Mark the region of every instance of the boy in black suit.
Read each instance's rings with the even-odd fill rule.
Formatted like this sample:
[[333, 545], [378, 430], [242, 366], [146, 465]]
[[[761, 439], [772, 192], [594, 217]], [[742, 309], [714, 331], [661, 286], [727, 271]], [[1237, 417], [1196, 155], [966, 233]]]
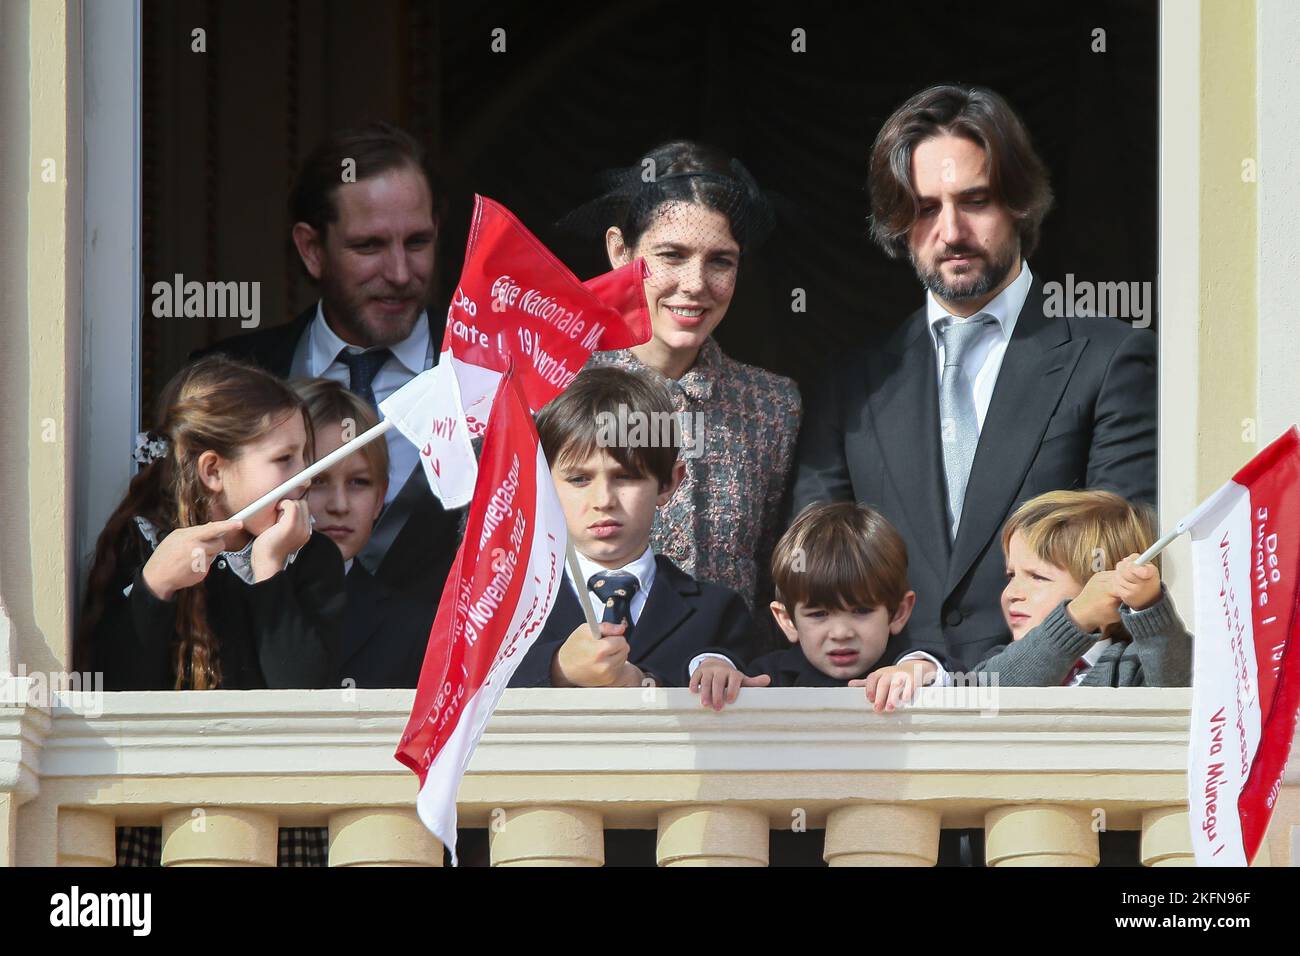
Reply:
[[[421, 602], [389, 585], [383, 578], [370, 574], [357, 557], [368, 543], [384, 503], [388, 474], [388, 451], [384, 442], [376, 440], [313, 478], [307, 498], [315, 528], [335, 542], [344, 558], [346, 603], [339, 646], [333, 649], [338, 668], [333, 681], [335, 686], [367, 688], [412, 688], [417, 685], [435, 609], [428, 601]], [[306, 404], [314, 429], [316, 458], [322, 458], [354, 436], [374, 426], [379, 421], [369, 404], [334, 380], [310, 379], [291, 383]]]
[[[686, 686], [692, 673], [705, 664], [730, 667], [756, 650], [751, 617], [740, 595], [726, 587], [694, 580], [666, 557], [653, 554], [648, 538], [657, 507], [667, 504], [685, 471], [678, 459], [679, 436], [672, 401], [665, 387], [646, 376], [610, 366], [585, 369], [567, 389], [541, 411], [536, 422], [584, 581], [575, 584], [568, 575], [542, 633], [511, 676], [510, 687]], [[580, 600], [589, 600], [600, 623], [600, 635], [593, 635], [585, 622]]]

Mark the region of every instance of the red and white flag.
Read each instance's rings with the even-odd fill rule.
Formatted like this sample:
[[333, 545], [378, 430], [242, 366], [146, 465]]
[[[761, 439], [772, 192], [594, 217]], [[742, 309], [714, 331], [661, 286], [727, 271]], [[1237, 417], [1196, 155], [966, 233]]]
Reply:
[[[443, 592], [431, 632], [411, 715], [395, 756], [419, 775], [418, 814], [455, 857], [457, 791], [469, 759], [516, 666], [536, 638], [552, 608], [562, 575], [567, 538], [564, 520], [532, 416], [572, 382], [593, 351], [629, 347], [649, 340], [650, 324], [643, 283], [645, 267], [641, 259], [583, 284], [503, 206], [479, 195], [476, 201], [461, 279], [450, 307], [440, 362], [392, 395], [380, 407], [387, 419], [421, 450], [421, 459], [430, 485], [447, 508], [470, 504], [465, 535]], [[481, 460], [476, 462], [470, 441], [483, 436]]]
[[[420, 450], [420, 460], [432, 490], [448, 510], [469, 504], [475, 484], [477, 467], [470, 439], [483, 435], [490, 408], [491, 397], [499, 383], [502, 373], [465, 363], [444, 352], [437, 364], [414, 378], [378, 405], [383, 416]], [[462, 383], [467, 383], [472, 391], [482, 396], [472, 411], [466, 411], [462, 397]]]
[[412, 711], [395, 756], [419, 775], [418, 815], [455, 857], [458, 788], [473, 751], [514, 670], [541, 631], [561, 585], [566, 541], [565, 521], [527, 402], [510, 367], [501, 374], [487, 427], [465, 535], [443, 593], [430, 636]]
[[381, 403], [380, 410], [421, 452], [421, 460], [432, 489], [448, 509], [467, 504], [475, 484], [476, 464], [470, 441], [483, 433], [501, 374], [513, 360], [519, 387], [530, 409], [536, 413], [570, 383], [594, 351], [627, 348], [650, 338], [650, 321], [644, 293], [645, 265], [639, 260], [583, 283], [502, 205], [477, 195], [462, 273], [448, 312], [440, 362]]
[[1197, 865], [1245, 866], [1255, 857], [1268, 826], [1295, 733], [1300, 702], [1300, 639], [1296, 639], [1300, 549], [1300, 434], [1294, 426], [1253, 459], [1181, 524], [1191, 531], [1196, 601], [1192, 723], [1189, 764], [1189, 804], [1193, 846]]

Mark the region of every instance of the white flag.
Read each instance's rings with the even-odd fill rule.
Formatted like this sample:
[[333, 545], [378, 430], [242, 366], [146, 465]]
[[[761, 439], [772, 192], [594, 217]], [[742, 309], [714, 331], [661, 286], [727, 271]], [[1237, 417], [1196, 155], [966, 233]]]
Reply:
[[482, 434], [490, 411], [491, 400], [501, 373], [471, 365], [452, 358], [450, 351], [443, 352], [437, 365], [417, 376], [379, 405], [380, 411], [420, 452], [420, 459], [432, 490], [448, 510], [469, 504], [477, 477], [477, 465], [471, 441]]

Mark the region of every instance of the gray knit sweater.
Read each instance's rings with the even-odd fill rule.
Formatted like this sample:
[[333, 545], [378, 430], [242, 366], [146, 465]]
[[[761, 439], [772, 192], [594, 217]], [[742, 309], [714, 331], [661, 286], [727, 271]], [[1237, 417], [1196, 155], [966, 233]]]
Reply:
[[[1137, 611], [1121, 605], [1121, 623], [1133, 640], [1117, 640], [1110, 645], [1084, 676], [1081, 686], [1131, 687], [1136, 686], [1191, 686], [1192, 640], [1162, 583], [1160, 598], [1151, 607]], [[999, 686], [1061, 686], [1078, 660], [1100, 636], [1080, 630], [1065, 611], [1068, 601], [1063, 601], [1021, 639], [1005, 645], [975, 668], [974, 673], [997, 674]]]

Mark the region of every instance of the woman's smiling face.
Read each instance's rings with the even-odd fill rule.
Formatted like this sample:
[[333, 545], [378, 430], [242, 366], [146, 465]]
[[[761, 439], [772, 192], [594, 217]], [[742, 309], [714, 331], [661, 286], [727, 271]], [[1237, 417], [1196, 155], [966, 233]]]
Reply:
[[611, 258], [620, 264], [641, 256], [648, 268], [645, 289], [655, 339], [671, 353], [696, 353], [724, 317], [734, 294], [741, 248], [733, 236], [726, 215], [701, 203], [675, 200], [661, 204], [652, 215], [651, 222], [632, 250], [627, 250], [620, 237], [611, 244]]

